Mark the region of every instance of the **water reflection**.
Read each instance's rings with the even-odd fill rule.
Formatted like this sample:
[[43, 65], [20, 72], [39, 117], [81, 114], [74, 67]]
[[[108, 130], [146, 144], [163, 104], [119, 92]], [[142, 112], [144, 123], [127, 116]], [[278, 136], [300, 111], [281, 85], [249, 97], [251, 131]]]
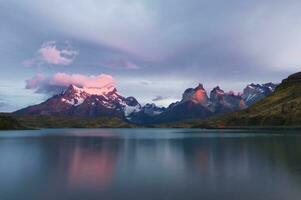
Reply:
[[237, 199], [252, 200], [263, 199], [268, 200], [299, 199], [301, 195], [301, 137], [295, 134], [262, 134], [257, 136], [245, 134], [239, 135], [231, 133], [198, 133], [187, 133], [176, 130], [148, 130], [141, 129], [92, 130], [80, 129], [70, 130], [43, 130], [39, 133], [21, 132], [11, 134], [5, 133], [0, 133], [0, 199], [10, 200], [19, 199], [56, 199], [60, 200], [77, 199], [176, 199]]
[[118, 141], [112, 142], [113, 141], [102, 140], [97, 138], [88, 142], [84, 143], [80, 140], [77, 140], [74, 149], [66, 156], [70, 156], [70, 161], [68, 161], [69, 167], [67, 170], [69, 174], [68, 183], [70, 187], [77, 187], [84, 186], [95, 187], [99, 189], [103, 188], [110, 184], [113, 177], [118, 155], [119, 147]]

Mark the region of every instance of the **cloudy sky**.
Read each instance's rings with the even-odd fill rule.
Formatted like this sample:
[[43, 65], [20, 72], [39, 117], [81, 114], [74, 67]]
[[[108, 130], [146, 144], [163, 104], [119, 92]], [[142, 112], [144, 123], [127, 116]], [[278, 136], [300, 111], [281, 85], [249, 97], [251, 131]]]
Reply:
[[180, 98], [182, 93], [186, 88], [196, 86], [200, 81], [208, 90], [219, 84], [225, 91], [232, 90], [239, 91], [249, 83], [277, 82], [294, 72], [301, 70], [301, 1], [297, 0], [183, 0], [110, 0], [0, 0], [0, 111], [11, 111], [29, 105], [37, 103], [53, 94], [58, 87], [64, 87], [71, 83], [83, 86], [104, 86], [108, 84], [115, 84], [120, 93], [125, 96], [135, 96], [141, 103], [154, 102], [160, 105], [165, 105]]

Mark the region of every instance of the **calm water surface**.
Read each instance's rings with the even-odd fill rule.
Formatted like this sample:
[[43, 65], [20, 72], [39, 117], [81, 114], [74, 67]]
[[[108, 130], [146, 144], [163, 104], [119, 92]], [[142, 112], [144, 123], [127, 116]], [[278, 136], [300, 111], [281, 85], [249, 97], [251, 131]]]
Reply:
[[301, 200], [301, 132], [293, 131], [226, 130], [228, 131], [176, 129], [47, 129], [32, 131], [0, 131], [0, 200], [113, 200], [117, 199], [142, 200], [179, 200], [198, 200], [202, 199], [215, 200]]

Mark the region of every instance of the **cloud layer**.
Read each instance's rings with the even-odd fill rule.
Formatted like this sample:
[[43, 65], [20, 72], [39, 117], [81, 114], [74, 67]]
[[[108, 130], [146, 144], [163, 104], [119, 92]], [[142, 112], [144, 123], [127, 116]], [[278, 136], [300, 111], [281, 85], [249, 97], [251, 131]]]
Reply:
[[102, 74], [95, 76], [88, 76], [80, 74], [71, 74], [61, 73], [57, 73], [50, 77], [47, 77], [41, 74], [36, 75], [30, 79], [26, 80], [26, 84], [25, 88], [27, 89], [31, 89], [35, 90], [35, 92], [39, 93], [54, 94], [62, 90], [72, 84], [79, 87], [95, 87], [100, 88], [115, 85], [115, 81], [112, 76], [106, 74]]
[[42, 65], [42, 64], [59, 65], [70, 65], [78, 54], [78, 51], [73, 48], [69, 43], [65, 43], [59, 44], [55, 41], [47, 41], [46, 43], [45, 41], [37, 52], [37, 56], [33, 58], [24, 61], [23, 64], [27, 66], [31, 66], [35, 64]]
[[[101, 47], [100, 53], [89, 61], [118, 68], [123, 65], [127, 68], [143, 68], [156, 66], [165, 70], [175, 70], [180, 74], [184, 66], [187, 72], [193, 75], [197, 72], [213, 75], [218, 71], [229, 72], [246, 71], [250, 72], [257, 70], [266, 74], [270, 71], [277, 71], [291, 72], [300, 69], [301, 61], [299, 54], [301, 50], [301, 40], [299, 39], [301, 18], [299, 12], [301, 8], [301, 2], [293, 0], [284, 1], [278, 0], [271, 1], [251, 0], [242, 1], [236, 0], [230, 0], [226, 2], [215, 0], [190, 0], [186, 1], [180, 0], [131, 0], [127, 1], [121, 0], [88, 0], [83, 3], [79, 1], [65, 0], [46, 0], [42, 2], [31, 0], [25, 0], [21, 2], [16, 0], [4, 1], [9, 9], [1, 10], [8, 24], [17, 28], [16, 19], [9, 15], [5, 10], [16, 10], [24, 19], [18, 21], [21, 25], [30, 24], [40, 27], [47, 25], [48, 29], [40, 33], [47, 36], [52, 33], [62, 42], [62, 38], [74, 39], [85, 43], [90, 48]], [[69, 53], [60, 50], [56, 45], [51, 42], [46, 44], [38, 51], [45, 63], [67, 65], [73, 61]], [[114, 59], [117, 55], [108, 55], [110, 50], [128, 57], [121, 61]], [[77, 53], [72, 51], [73, 57]], [[24, 63], [31, 64], [30, 60]], [[150, 62], [146, 64], [141, 61]], [[252, 77], [256, 77], [255, 73]]]

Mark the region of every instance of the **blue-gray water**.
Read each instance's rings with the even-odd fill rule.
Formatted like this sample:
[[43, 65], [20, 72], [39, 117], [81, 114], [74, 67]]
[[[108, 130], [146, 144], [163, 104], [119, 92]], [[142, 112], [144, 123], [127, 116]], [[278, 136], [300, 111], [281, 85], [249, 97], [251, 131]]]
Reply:
[[295, 131], [226, 130], [228, 131], [176, 129], [47, 129], [34, 131], [0, 131], [0, 200], [97, 200], [101, 199], [108, 200], [123, 199], [136, 200], [155, 200], [159, 199], [174, 200], [201, 200], [301, 200], [301, 136]]

